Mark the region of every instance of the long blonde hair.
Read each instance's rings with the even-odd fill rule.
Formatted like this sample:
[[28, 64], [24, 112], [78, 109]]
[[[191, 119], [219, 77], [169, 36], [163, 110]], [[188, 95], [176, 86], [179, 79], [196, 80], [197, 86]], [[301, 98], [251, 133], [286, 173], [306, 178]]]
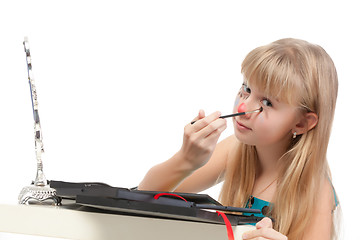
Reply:
[[[314, 202], [318, 198], [319, 183], [326, 177], [330, 178], [330, 172], [327, 161], [326, 155], [335, 109], [338, 86], [337, 73], [333, 62], [322, 47], [297, 39], [282, 39], [255, 49], [248, 54], [242, 64], [242, 73], [249, 83], [256, 86], [266, 94], [270, 96], [275, 96], [283, 101], [298, 107], [305, 112], [315, 112], [318, 116], [318, 122], [315, 128], [302, 135], [298, 136], [289, 144], [287, 152], [281, 158], [282, 168], [277, 184], [277, 190], [273, 199], [273, 205], [270, 215], [275, 219], [274, 228], [284, 234], [290, 239], [299, 239], [310, 221]], [[219, 200], [226, 205], [244, 207], [252, 192], [257, 164], [257, 158], [256, 147], [247, 145], [239, 142], [236, 152], [231, 154], [225, 174], [225, 179]]]

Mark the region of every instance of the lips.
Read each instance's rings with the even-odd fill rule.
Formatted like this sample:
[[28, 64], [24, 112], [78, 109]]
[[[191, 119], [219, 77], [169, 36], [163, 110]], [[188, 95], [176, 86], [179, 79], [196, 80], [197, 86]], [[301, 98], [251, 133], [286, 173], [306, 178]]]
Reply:
[[246, 130], [253, 130], [251, 128], [241, 123], [236, 120], [235, 121], [236, 125], [239, 129]]

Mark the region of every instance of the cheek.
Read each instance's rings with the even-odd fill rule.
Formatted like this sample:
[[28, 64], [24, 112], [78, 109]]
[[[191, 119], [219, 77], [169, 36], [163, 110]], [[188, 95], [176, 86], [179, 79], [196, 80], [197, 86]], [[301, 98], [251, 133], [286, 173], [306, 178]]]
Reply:
[[265, 122], [264, 118], [264, 114], [262, 114], [260, 113], [258, 117], [258, 124], [263, 125]]
[[[275, 142], [288, 137], [289, 133], [291, 130], [292, 123], [292, 119], [282, 118], [267, 118], [264, 114], [260, 114], [256, 122], [256, 133], [258, 137], [259, 141], [266, 142]], [[272, 120], [272, 119], [276, 119], [277, 120]]]

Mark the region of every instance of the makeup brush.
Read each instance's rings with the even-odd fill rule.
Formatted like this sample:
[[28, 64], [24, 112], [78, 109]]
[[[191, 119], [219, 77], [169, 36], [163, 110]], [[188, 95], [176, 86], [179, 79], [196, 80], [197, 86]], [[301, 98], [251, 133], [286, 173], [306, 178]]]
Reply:
[[[233, 114], [220, 116], [219, 118], [225, 118], [239, 116], [248, 114], [252, 113], [261, 112], [263, 111], [263, 109], [261, 106], [260, 108], [252, 111], [243, 112], [235, 113]], [[197, 121], [192, 121], [191, 124], [193, 124]]]

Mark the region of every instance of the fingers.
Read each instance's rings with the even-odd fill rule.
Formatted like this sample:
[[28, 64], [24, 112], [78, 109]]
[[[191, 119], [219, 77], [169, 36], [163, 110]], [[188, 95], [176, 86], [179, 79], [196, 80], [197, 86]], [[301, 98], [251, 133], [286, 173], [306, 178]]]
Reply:
[[264, 218], [256, 224], [256, 228], [258, 229], [263, 228], [272, 228], [272, 222], [270, 218], [266, 217]]
[[202, 110], [199, 110], [198, 116], [196, 118], [195, 117], [191, 123], [192, 124], [193, 124], [200, 119], [204, 118], [205, 117], [205, 113], [204, 110], [200, 109]]
[[213, 113], [208, 116], [205, 117], [205, 114], [203, 110], [200, 110], [198, 116], [193, 120], [197, 120], [194, 122], [194, 121], [192, 122], [193, 128], [195, 131], [199, 131], [201, 129], [205, 127], [215, 120], [218, 119], [221, 115], [220, 111], [219, 113], [218, 111]]
[[198, 138], [207, 138], [214, 135], [217, 135], [217, 133], [221, 133], [226, 127], [226, 120], [222, 119], [220, 119], [221, 113], [219, 112], [214, 112], [208, 116], [200, 119], [188, 129], [196, 136], [193, 137]]
[[182, 158], [186, 160], [192, 164], [193, 169], [197, 169], [207, 163], [211, 156], [216, 146], [218, 139], [223, 131], [226, 129], [226, 120], [220, 118], [220, 112], [216, 112], [205, 117], [205, 113], [202, 111], [200, 111], [198, 117], [194, 119], [200, 119], [194, 124], [190, 124], [186, 125], [184, 129], [183, 144], [179, 152]]
[[204, 110], [200, 109], [202, 110], [199, 110], [198, 116], [197, 120], [201, 119], [205, 117], [205, 113]]
[[226, 120], [222, 119], [217, 119], [219, 120], [216, 120], [207, 126], [206, 132], [205, 129], [201, 130], [199, 133], [202, 137], [210, 139], [217, 138], [219, 137], [222, 132], [226, 129], [227, 125], [227, 124]]
[[243, 234], [242, 237], [244, 240], [257, 239], [262, 239], [281, 240], [287, 240], [287, 237], [282, 234], [271, 228], [261, 228], [263, 229], [252, 230], [254, 231], [249, 231]]
[[283, 240], [287, 240], [286, 236], [277, 231], [272, 228], [272, 223], [271, 219], [266, 217], [256, 224], [256, 230], [245, 232], [242, 236], [243, 239], [264, 239]]

